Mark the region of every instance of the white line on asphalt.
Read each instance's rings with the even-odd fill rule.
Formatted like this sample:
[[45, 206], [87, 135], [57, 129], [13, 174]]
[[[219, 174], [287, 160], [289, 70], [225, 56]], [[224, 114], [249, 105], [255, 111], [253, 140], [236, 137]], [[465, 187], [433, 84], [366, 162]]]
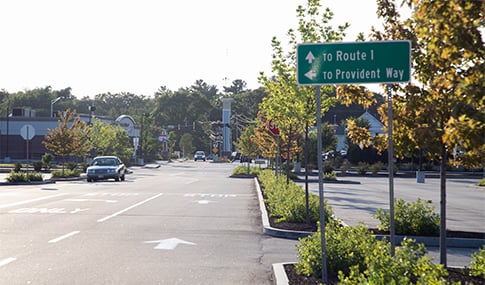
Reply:
[[56, 238], [49, 241], [47, 242], [50, 243], [56, 243], [62, 240], [77, 234], [81, 232], [79, 231], [75, 231], [71, 232], [62, 236]]
[[131, 206], [113, 214], [98, 220], [96, 221], [99, 222], [103, 222], [107, 220], [117, 216], [136, 207], [141, 205], [147, 202], [156, 198], [160, 197], [164, 193], [160, 193], [156, 195], [138, 203]]
[[16, 258], [11, 257], [9, 258], [5, 258], [7, 259], [0, 260], [0, 267], [4, 266], [16, 260]]
[[22, 201], [12, 203], [1, 205], [0, 204], [0, 209], [10, 207], [21, 205], [29, 203], [53, 198], [66, 195], [68, 194], [56, 194], [58, 195], [53, 195], [39, 198]]

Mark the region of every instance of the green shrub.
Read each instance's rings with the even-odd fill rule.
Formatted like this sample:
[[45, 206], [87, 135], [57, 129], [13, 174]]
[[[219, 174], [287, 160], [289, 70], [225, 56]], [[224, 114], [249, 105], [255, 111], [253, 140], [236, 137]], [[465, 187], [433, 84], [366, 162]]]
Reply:
[[482, 246], [478, 252], [472, 254], [472, 260], [470, 266], [470, 274], [471, 276], [475, 276], [483, 278], [485, 278], [485, 246]]
[[337, 180], [337, 177], [335, 172], [332, 172], [328, 173], [324, 173], [324, 180], [330, 180], [334, 181]]
[[376, 175], [382, 168], [383, 170], [384, 165], [381, 161], [377, 162], [371, 165], [370, 167], [372, 174]]
[[42, 170], [42, 162], [40, 161], [35, 161], [31, 163], [33, 164], [32, 165], [34, 169], [34, 171], [39, 172]]
[[[439, 234], [440, 219], [438, 214], [434, 212], [434, 208], [429, 203], [425, 202], [418, 198], [418, 200], [413, 203], [407, 203], [402, 199], [395, 199], [394, 213], [395, 223], [395, 233], [401, 235], [411, 235], [434, 236]], [[389, 212], [379, 208], [376, 212], [375, 218], [379, 220], [381, 225], [377, 226], [380, 230], [389, 231], [390, 227], [390, 217]]]
[[28, 180], [31, 181], [43, 181], [43, 177], [41, 173], [37, 172], [31, 172], [27, 173]]
[[65, 169], [64, 172], [64, 174], [62, 170], [56, 170], [51, 172], [51, 176], [54, 178], [61, 178], [74, 177], [78, 177], [81, 175], [81, 171], [76, 169], [73, 170], [69, 169]]
[[429, 257], [425, 257], [426, 251], [423, 244], [416, 244], [412, 239], [405, 239], [402, 243], [401, 247], [396, 248], [395, 258], [390, 255], [389, 247], [386, 242], [374, 247], [372, 251], [367, 251], [364, 264], [364, 270], [361, 270], [359, 266], [351, 266], [349, 275], [345, 276], [343, 272], [339, 272], [339, 276], [340, 284], [402, 284], [447, 284], [444, 278], [447, 274], [446, 270], [440, 265], [434, 264]]
[[[325, 229], [327, 262], [327, 271], [330, 276], [338, 276], [341, 284], [410, 284], [414, 283], [421, 284], [445, 284], [443, 277], [446, 273], [440, 265], [435, 265], [426, 255], [424, 245], [419, 245], [409, 239], [404, 240], [401, 247], [396, 248], [396, 256], [392, 257], [390, 253], [390, 246], [388, 240], [378, 241], [365, 226], [353, 227], [341, 227], [337, 221], [328, 223]], [[321, 277], [322, 266], [321, 242], [320, 231], [312, 235], [302, 239], [297, 247], [298, 251], [298, 263], [294, 266], [298, 273], [306, 276]]]
[[89, 164], [84, 162], [81, 162], [79, 165], [80, 168], [83, 173], [86, 173], [87, 169], [89, 166]]
[[357, 170], [359, 174], [364, 175], [369, 171], [369, 164], [365, 162], [359, 162], [357, 168]]
[[[241, 165], [243, 166], [239, 166], [234, 169], [232, 175], [247, 175], [248, 173], [248, 168], [249, 167]], [[250, 169], [249, 174], [252, 175], [258, 175], [261, 171], [262, 170], [258, 167], [251, 166]]]
[[[302, 223], [306, 221], [306, 208], [305, 191], [291, 180], [289, 184], [286, 183], [286, 176], [282, 174], [276, 178], [273, 171], [267, 170], [263, 170], [258, 177], [263, 189], [263, 192], [270, 216], [276, 218], [276, 222], [289, 222]], [[319, 220], [319, 197], [310, 193], [309, 198], [309, 206], [310, 220], [313, 225]], [[334, 213], [325, 200], [324, 207], [326, 221]]]
[[45, 170], [48, 171], [51, 169], [51, 163], [54, 158], [54, 156], [53, 155], [49, 153], [45, 153], [41, 158], [42, 164]]
[[348, 169], [349, 171], [351, 167], [351, 163], [346, 159], [345, 159], [340, 166], [340, 170], [342, 174], [344, 174], [348, 172]]
[[31, 172], [27, 173], [21, 172], [15, 172], [13, 169], [9, 174], [6, 179], [7, 181], [12, 183], [17, 182], [22, 182], [39, 181], [43, 181], [43, 177], [41, 173]]
[[20, 162], [16, 162], [14, 165], [14, 172], [20, 172], [22, 168], [22, 164]]
[[23, 172], [12, 170], [9, 174], [6, 179], [9, 182], [28, 182], [28, 176]]
[[65, 167], [70, 170], [75, 170], [77, 167], [77, 163], [72, 161], [70, 161], [66, 163]]
[[333, 163], [329, 161], [325, 161], [323, 164], [323, 172], [324, 174], [328, 173], [332, 173], [334, 170], [334, 165]]
[[485, 186], [485, 178], [483, 178], [480, 180], [479, 181], [477, 184], [477, 185], [482, 187]]

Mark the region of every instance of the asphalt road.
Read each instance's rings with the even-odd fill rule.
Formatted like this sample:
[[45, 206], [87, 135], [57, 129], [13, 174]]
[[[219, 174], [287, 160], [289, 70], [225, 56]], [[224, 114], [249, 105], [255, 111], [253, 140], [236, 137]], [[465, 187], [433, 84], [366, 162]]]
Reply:
[[[189, 161], [162, 165], [158, 168], [135, 168], [133, 174], [127, 175], [125, 182], [104, 182], [88, 183], [84, 180], [32, 186], [0, 186], [0, 284], [271, 284], [271, 265], [275, 263], [296, 261], [296, 241], [268, 237], [262, 234], [261, 218], [253, 179], [228, 178], [233, 168], [239, 164], [220, 164]], [[372, 216], [376, 209], [388, 207], [388, 179], [375, 177], [359, 178], [344, 178], [361, 184], [325, 184], [325, 197], [333, 207], [337, 216], [352, 225], [362, 221], [371, 227], [378, 223]], [[473, 186], [474, 180], [448, 180], [448, 228], [455, 230], [485, 231], [484, 191]], [[438, 210], [439, 204], [438, 180], [427, 179], [425, 184], [418, 184], [412, 179], [397, 179], [395, 181], [395, 196], [410, 201], [420, 198], [431, 201]], [[465, 266], [469, 264], [473, 249], [448, 249], [448, 265]], [[438, 248], [429, 248], [429, 256], [439, 261]], [[311, 192], [318, 192], [318, 184], [310, 184]]]
[[133, 174], [128, 175], [125, 182], [103, 182], [89, 183], [85, 181], [63, 182], [34, 186], [0, 186], [0, 283], [5, 284], [271, 284], [271, 264], [296, 260], [296, 241], [272, 238], [262, 234], [261, 219], [253, 179], [233, 179], [228, 177], [236, 165], [190, 162], [172, 163], [153, 169], [135, 169]]

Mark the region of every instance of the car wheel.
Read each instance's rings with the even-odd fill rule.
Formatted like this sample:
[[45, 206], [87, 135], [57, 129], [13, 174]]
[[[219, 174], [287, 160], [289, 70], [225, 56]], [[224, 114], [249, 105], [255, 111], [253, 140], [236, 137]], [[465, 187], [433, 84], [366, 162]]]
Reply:
[[114, 179], [117, 183], [118, 181], [119, 183], [120, 179], [119, 177], [115, 177]]
[[92, 182], [92, 179], [88, 178], [87, 177], [87, 182]]

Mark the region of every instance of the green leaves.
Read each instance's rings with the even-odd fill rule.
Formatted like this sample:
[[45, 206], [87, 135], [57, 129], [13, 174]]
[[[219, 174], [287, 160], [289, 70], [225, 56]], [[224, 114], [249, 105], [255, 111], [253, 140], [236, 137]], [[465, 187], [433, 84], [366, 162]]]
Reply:
[[[291, 181], [289, 184], [287, 184], [285, 175], [281, 175], [277, 178], [275, 177], [274, 172], [267, 170], [261, 172], [258, 177], [263, 187], [263, 192], [266, 197], [266, 201], [269, 211], [270, 216], [275, 217], [278, 222], [306, 222], [305, 192], [302, 188]], [[316, 224], [319, 219], [319, 198], [315, 195], [309, 195], [309, 202], [310, 220], [312, 224]], [[325, 211], [326, 221], [333, 213], [332, 208], [325, 203]]]
[[[439, 232], [440, 218], [438, 214], [434, 212], [434, 208], [426, 202], [418, 198], [419, 199], [412, 203], [407, 203], [402, 199], [395, 199], [395, 206], [394, 210], [395, 218], [395, 232], [400, 235], [429, 236], [438, 235]], [[380, 222], [379, 229], [382, 230], [389, 231], [390, 225], [390, 220], [389, 213], [382, 209], [378, 209], [375, 216]]]

